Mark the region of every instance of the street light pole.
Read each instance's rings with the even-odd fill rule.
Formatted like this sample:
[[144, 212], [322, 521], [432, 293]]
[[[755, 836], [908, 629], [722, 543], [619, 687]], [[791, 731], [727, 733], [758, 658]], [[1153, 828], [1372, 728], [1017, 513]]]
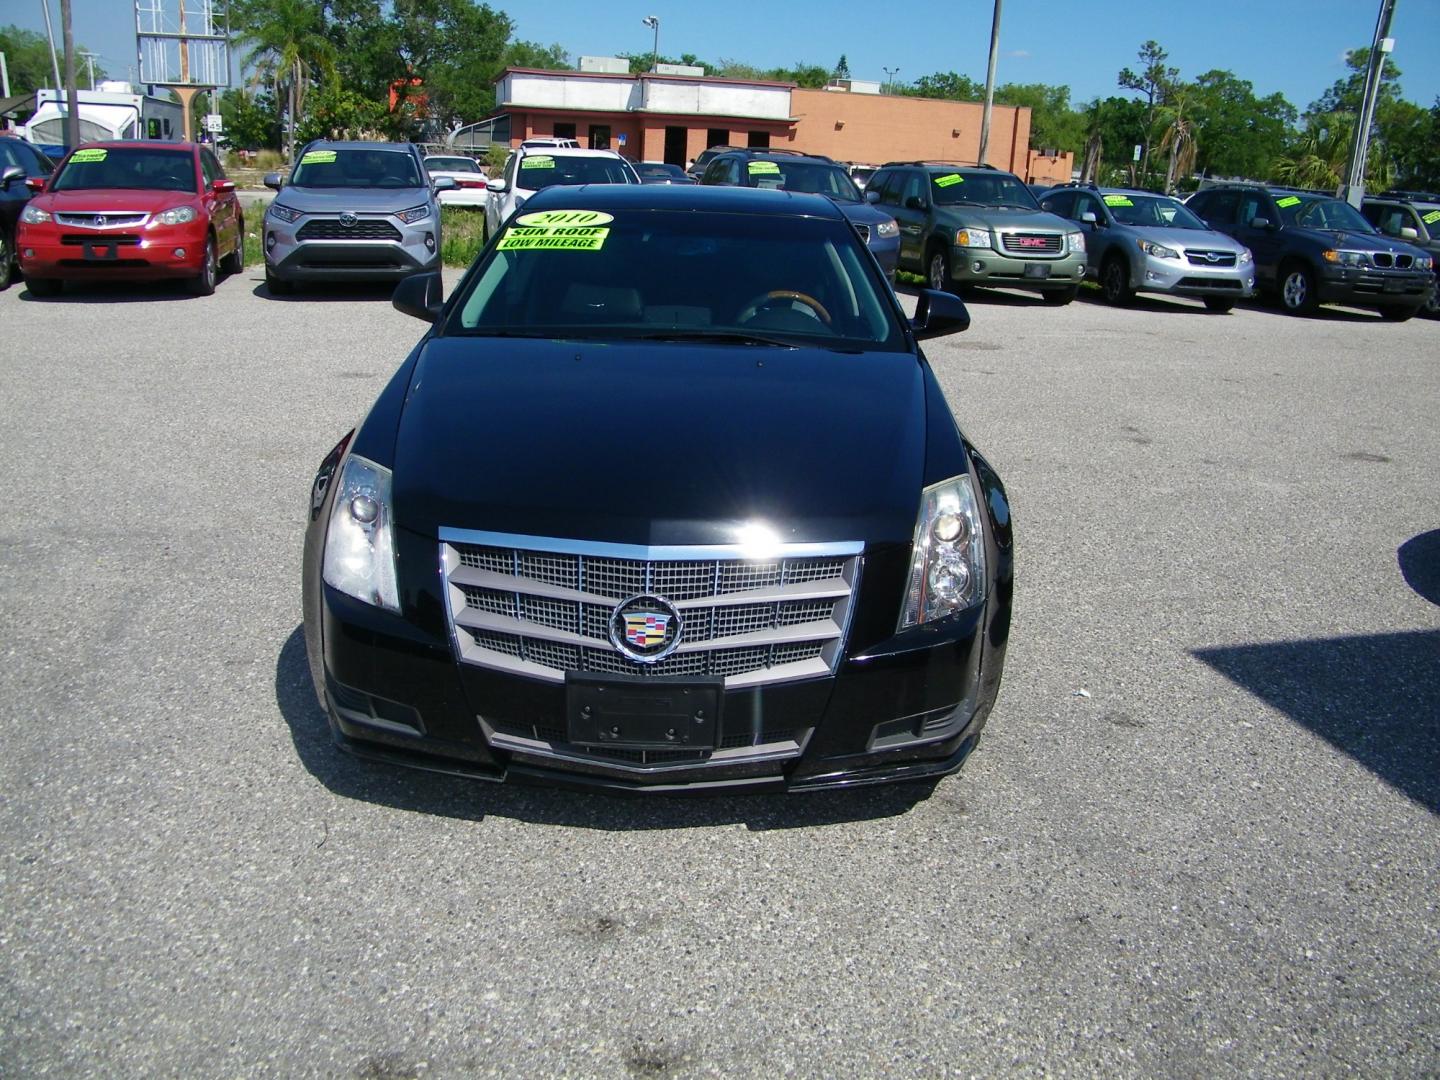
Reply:
[[884, 71], [887, 77], [887, 84], [892, 94], [894, 91], [894, 75], [898, 74], [900, 68], [897, 67], [893, 69], [882, 66], [882, 71]]
[[1002, 0], [994, 0], [994, 6], [990, 47], [987, 71], [986, 90], [978, 152], [977, 164], [984, 165], [986, 161], [991, 124], [1001, 16]]
[[658, 34], [660, 21], [658, 16], [647, 16], [642, 19], [642, 25], [654, 30], [654, 38], [652, 52], [652, 58], [651, 73], [655, 71], [658, 64]]
[[1370, 132], [1386, 59], [1395, 45], [1388, 35], [1396, 0], [1382, 0], [1369, 59], [1365, 88], [1353, 136], [1345, 181], [1340, 195], [1358, 209], [1363, 199]]

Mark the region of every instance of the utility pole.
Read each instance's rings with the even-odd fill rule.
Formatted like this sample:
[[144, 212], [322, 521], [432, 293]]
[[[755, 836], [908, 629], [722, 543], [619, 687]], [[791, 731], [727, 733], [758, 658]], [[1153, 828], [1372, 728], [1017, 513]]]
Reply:
[[660, 20], [658, 16], [647, 16], [642, 19], [642, 25], [652, 29], [654, 33], [652, 52], [652, 59], [651, 72], [654, 73], [658, 65], [658, 35]]
[[1346, 177], [1339, 194], [1358, 209], [1363, 199], [1370, 133], [1385, 61], [1394, 46], [1394, 40], [1388, 36], [1396, 0], [1382, 0], [1370, 53], [1364, 93], [1353, 136]]
[[98, 55], [91, 52], [78, 52], [77, 55], [83, 59], [88, 64], [88, 73], [89, 89], [95, 90], [95, 60]]
[[78, 95], [75, 72], [75, 54], [73, 45], [71, 0], [60, 0], [63, 42], [65, 58], [65, 87], [67, 98], [67, 113], [65, 129], [67, 147], [72, 150], [80, 144], [78, 108]]
[[994, 0], [994, 6], [991, 39], [987, 71], [986, 90], [979, 144], [977, 164], [984, 165], [986, 161], [991, 124], [1001, 16], [1002, 0]]
[[46, 34], [50, 52], [55, 90], [59, 93], [64, 85], [61, 79], [55, 44], [49, 5], [50, 0], [42, 0], [42, 10], [44, 15]]

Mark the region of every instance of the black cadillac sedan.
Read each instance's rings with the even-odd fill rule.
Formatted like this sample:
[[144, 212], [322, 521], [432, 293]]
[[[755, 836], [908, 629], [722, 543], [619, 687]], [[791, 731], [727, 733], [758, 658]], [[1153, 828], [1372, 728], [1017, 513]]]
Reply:
[[976, 743], [999, 687], [1011, 612], [1012, 548], [1008, 502], [998, 476], [959, 430], [917, 341], [967, 327], [965, 306], [951, 295], [923, 291], [909, 320], [862, 240], [825, 197], [736, 188], [608, 185], [543, 190], [500, 230], [446, 301], [437, 274], [415, 276], [396, 288], [395, 307], [433, 323], [359, 425], [326, 456], [313, 483], [304, 560], [305, 635], [315, 686], [339, 744], [362, 756], [487, 779], [547, 781], [617, 791], [810, 789], [939, 776], [958, 768]]

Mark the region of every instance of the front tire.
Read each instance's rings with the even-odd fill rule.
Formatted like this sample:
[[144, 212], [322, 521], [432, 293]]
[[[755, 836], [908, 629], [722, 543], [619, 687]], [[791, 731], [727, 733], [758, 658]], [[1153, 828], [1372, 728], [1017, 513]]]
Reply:
[[1283, 268], [1280, 277], [1279, 295], [1282, 308], [1288, 313], [1307, 316], [1312, 315], [1318, 310], [1318, 305], [1313, 274], [1303, 265], [1292, 263]]
[[26, 286], [32, 296], [44, 298], [59, 296], [63, 290], [63, 281], [56, 279], [36, 278], [26, 275]]
[[1204, 303], [1207, 309], [1212, 312], [1222, 314], [1230, 312], [1236, 306], [1236, 302], [1233, 298], [1220, 296], [1204, 296]]
[[235, 249], [221, 261], [221, 268], [228, 275], [243, 273], [245, 258], [244, 250], [245, 244], [245, 232], [243, 219], [239, 224]]
[[1066, 306], [1075, 300], [1079, 291], [1079, 285], [1057, 290], [1048, 290], [1042, 293], [1043, 300], [1047, 304], [1053, 306]]
[[0, 291], [5, 290], [10, 284], [13, 276], [14, 264], [14, 255], [8, 238], [0, 233]]
[[1117, 306], [1125, 306], [1133, 301], [1135, 293], [1130, 283], [1128, 264], [1120, 256], [1113, 256], [1104, 263], [1101, 275], [1102, 294], [1107, 303]]
[[1387, 306], [1376, 309], [1384, 320], [1392, 322], [1402, 322], [1410, 320], [1422, 310], [1420, 306], [1412, 307]]
[[216, 244], [213, 235], [207, 239], [200, 273], [188, 282], [189, 291], [196, 296], [209, 296], [214, 294], [219, 273]]
[[927, 284], [929, 288], [940, 291], [951, 291], [949, 257], [943, 249], [937, 249], [932, 252], [927, 264]]

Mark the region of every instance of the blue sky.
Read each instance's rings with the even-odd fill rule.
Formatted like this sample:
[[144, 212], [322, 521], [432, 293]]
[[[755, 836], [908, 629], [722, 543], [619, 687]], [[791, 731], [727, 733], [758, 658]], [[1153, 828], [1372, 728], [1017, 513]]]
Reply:
[[[1119, 92], [1114, 81], [1119, 68], [1134, 64], [1137, 47], [1149, 37], [1159, 41], [1186, 78], [1216, 67], [1252, 81], [1261, 95], [1280, 90], [1301, 111], [1344, 73], [1343, 51], [1371, 42], [1379, 0], [1064, 0], [1006, 0], [998, 81], [1068, 83], [1074, 102]], [[659, 15], [662, 54], [694, 53], [708, 60], [734, 59], [761, 67], [788, 66], [801, 61], [831, 66], [845, 53], [854, 78], [884, 80], [883, 68], [899, 69], [899, 81], [950, 69], [984, 80], [992, 0], [905, 0], [901, 3], [793, 0], [765, 4], [691, 0], [550, 0], [504, 3], [490, 5], [511, 15], [518, 37], [564, 47], [571, 55], [650, 51], [652, 34], [640, 22], [645, 15]], [[1440, 0], [1398, 0], [1392, 31], [1405, 97], [1429, 107], [1440, 94]], [[76, 39], [104, 56], [108, 70], [122, 77], [135, 60], [133, 4], [128, 0], [73, 0]], [[43, 31], [42, 0], [0, 0], [0, 22]], [[58, 35], [58, 0], [51, 0]]]

